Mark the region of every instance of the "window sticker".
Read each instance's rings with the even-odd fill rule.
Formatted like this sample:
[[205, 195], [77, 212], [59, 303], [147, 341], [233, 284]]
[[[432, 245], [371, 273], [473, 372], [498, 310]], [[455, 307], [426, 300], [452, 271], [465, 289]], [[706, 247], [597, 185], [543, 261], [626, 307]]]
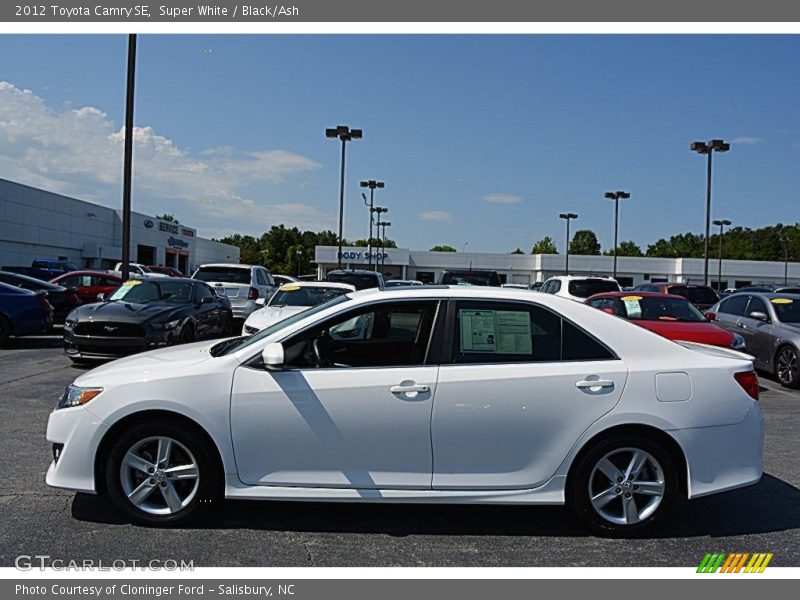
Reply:
[[460, 329], [460, 352], [467, 353], [532, 354], [532, 343], [530, 318], [527, 311], [510, 311], [476, 310], [463, 309], [459, 311]]
[[288, 291], [288, 292], [300, 290], [300, 286], [296, 285], [285, 285], [279, 289], [282, 291]]
[[642, 310], [640, 302], [643, 298], [640, 296], [625, 296], [620, 299], [623, 301], [628, 318], [633, 319], [641, 318]]
[[791, 304], [795, 301], [794, 300], [790, 298], [774, 298], [770, 301], [774, 304]]

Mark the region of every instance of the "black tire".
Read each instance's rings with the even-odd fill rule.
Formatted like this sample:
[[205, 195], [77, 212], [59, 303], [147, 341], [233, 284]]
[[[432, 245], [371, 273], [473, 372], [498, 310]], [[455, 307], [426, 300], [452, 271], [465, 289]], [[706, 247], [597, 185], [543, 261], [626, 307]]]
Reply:
[[[580, 457], [570, 476], [567, 491], [567, 501], [583, 523], [600, 535], [611, 537], [633, 537], [649, 531], [657, 523], [666, 520], [681, 504], [681, 496], [678, 469], [669, 453], [658, 443], [641, 434], [616, 434], [600, 440]], [[635, 450], [646, 453], [654, 462], [648, 460], [635, 477], [625, 478], [621, 481], [611, 482], [601, 470], [594, 471], [601, 459], [611, 456], [611, 463], [617, 467], [623, 477]], [[630, 524], [614, 522], [600, 514], [601, 510], [613, 517], [624, 519], [626, 498], [633, 503], [634, 508], [630, 513], [641, 511], [641, 519], [637, 513], [636, 521]], [[643, 495], [644, 486], [661, 480], [663, 491], [659, 502], [655, 503], [655, 496]], [[591, 501], [605, 490], [611, 500], [600, 509], [596, 509]]]
[[[185, 423], [173, 421], [166, 421], [159, 424], [142, 422], [124, 430], [110, 447], [106, 462], [106, 484], [109, 496], [115, 506], [133, 522], [150, 526], [180, 526], [198, 517], [210, 507], [219, 503], [222, 498], [221, 468], [214, 449], [205, 435]], [[136, 469], [123, 468], [123, 461], [129, 451], [139, 448], [136, 455], [154, 458], [148, 451], [152, 446], [154, 438], [168, 438], [173, 441], [172, 448], [165, 471], [154, 472], [152, 477]], [[184, 464], [189, 460], [196, 465], [197, 478], [167, 481], [168, 488], [186, 502], [179, 510], [156, 514], [157, 510], [169, 510], [167, 499], [168, 489], [163, 480], [167, 475], [171, 464], [174, 468]], [[140, 506], [129, 499], [127, 489], [137, 489], [146, 479], [152, 489]]]
[[191, 323], [187, 323], [181, 330], [178, 343], [182, 344], [186, 344], [191, 343], [195, 341], [195, 334], [194, 329]]
[[776, 351], [775, 360], [775, 374], [780, 384], [785, 387], [792, 389], [796, 389], [800, 388], [800, 360], [797, 349], [790, 345], [784, 345]]
[[0, 314], [0, 347], [6, 344], [11, 334], [12, 327], [10, 322], [4, 315]]

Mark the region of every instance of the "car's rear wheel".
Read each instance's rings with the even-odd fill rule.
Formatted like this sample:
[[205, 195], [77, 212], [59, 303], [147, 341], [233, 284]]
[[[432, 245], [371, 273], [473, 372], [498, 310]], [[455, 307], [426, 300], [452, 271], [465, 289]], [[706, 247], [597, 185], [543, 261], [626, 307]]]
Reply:
[[111, 448], [106, 465], [106, 481], [109, 494], [115, 505], [135, 522], [150, 525], [178, 525], [196, 517], [219, 497], [219, 473], [213, 452], [204, 436], [187, 427], [173, 423], [158, 425], [141, 423], [124, 432]]
[[672, 511], [679, 498], [678, 471], [672, 458], [660, 445], [644, 436], [636, 434], [622, 434], [603, 439], [582, 456], [570, 481], [569, 500], [580, 519], [596, 532], [606, 535], [617, 536], [635, 535], [651, 527], [654, 523]]
[[800, 388], [800, 367], [798, 359], [798, 352], [794, 347], [786, 345], [780, 348], [776, 355], [775, 373], [782, 386], [795, 389]]
[[4, 345], [8, 340], [11, 333], [11, 325], [7, 318], [3, 315], [0, 315], [0, 346]]

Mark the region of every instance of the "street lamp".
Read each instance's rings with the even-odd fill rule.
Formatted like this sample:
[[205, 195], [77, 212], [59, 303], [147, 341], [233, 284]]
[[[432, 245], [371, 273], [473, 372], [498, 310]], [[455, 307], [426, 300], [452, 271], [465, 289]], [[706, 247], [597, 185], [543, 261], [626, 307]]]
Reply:
[[565, 275], [569, 275], [569, 246], [570, 238], [569, 236], [570, 220], [579, 218], [576, 213], [560, 213], [559, 218], [566, 220], [566, 241], [565, 264]]
[[128, 280], [130, 273], [131, 201], [132, 181], [133, 130], [134, 124], [134, 94], [137, 38], [137, 34], [130, 34], [128, 39], [127, 72], [124, 148], [123, 167], [123, 199], [122, 216], [123, 228], [122, 233], [121, 274], [122, 280]]
[[341, 149], [340, 174], [340, 186], [338, 236], [338, 269], [342, 267], [343, 216], [344, 206], [345, 159], [346, 153], [346, 143], [354, 139], [361, 139], [364, 132], [360, 129], [351, 129], [347, 126], [341, 125], [334, 128], [326, 128], [325, 134], [327, 138], [338, 138], [342, 143]]
[[370, 209], [369, 220], [368, 255], [369, 267], [371, 270], [372, 264], [372, 237], [373, 215], [374, 189], [382, 189], [386, 186], [384, 182], [373, 180], [368, 180], [366, 181], [361, 181], [359, 185], [363, 188], [370, 188], [370, 194], [369, 201], [367, 204], [366, 196], [362, 192], [362, 197], [367, 205]]
[[[385, 265], [385, 260], [384, 253], [385, 255], [386, 232], [386, 227], [392, 226], [392, 222], [380, 221], [377, 223], [379, 234], [379, 238], [381, 238], [381, 257], [380, 258], [382, 266]], [[383, 229], [382, 237], [381, 237], [380, 230], [381, 226]], [[376, 261], [376, 267], [377, 265], [377, 259]]]
[[609, 192], [605, 193], [604, 198], [614, 200], [615, 204], [614, 221], [614, 245], [613, 268], [613, 278], [617, 279], [617, 265], [618, 243], [618, 229], [619, 199], [629, 199], [631, 194], [623, 191], [617, 191], [615, 192]]
[[298, 249], [295, 252], [297, 259], [297, 275], [298, 279], [300, 277], [301, 269], [301, 262], [303, 254], [303, 250]]
[[[378, 244], [380, 248], [380, 229], [381, 215], [388, 213], [389, 208], [381, 207], [375, 207], [371, 209], [371, 213], [376, 213], [375, 221], [376, 225], [376, 235], [378, 239]], [[378, 259], [376, 256], [376, 262], [375, 267], [378, 268]]]
[[784, 246], [784, 285], [788, 287], [788, 273], [789, 251], [789, 239], [785, 234], [780, 236], [780, 240]]
[[719, 255], [718, 277], [717, 290], [720, 291], [722, 290], [722, 281], [721, 277], [722, 269], [723, 241], [723, 227], [731, 225], [731, 221], [724, 219], [722, 220], [714, 220], [713, 224], [720, 227]]
[[714, 152], [726, 152], [730, 150], [730, 144], [720, 139], [714, 139], [707, 142], [697, 141], [693, 142], [690, 146], [691, 150], [700, 154], [704, 154], [708, 155], [707, 164], [706, 209], [705, 220], [704, 261], [704, 285], [708, 285], [709, 240], [710, 232], [711, 192], [712, 178], [712, 156]]

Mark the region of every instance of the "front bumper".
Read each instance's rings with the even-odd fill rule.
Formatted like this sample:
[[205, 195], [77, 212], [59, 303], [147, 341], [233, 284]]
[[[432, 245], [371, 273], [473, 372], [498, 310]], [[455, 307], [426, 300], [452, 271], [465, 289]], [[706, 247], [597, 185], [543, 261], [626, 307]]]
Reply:
[[53, 460], [48, 468], [45, 480], [48, 486], [83, 492], [96, 493], [94, 466], [96, 453], [102, 438], [110, 427], [95, 416], [84, 406], [56, 410], [49, 415], [46, 437], [48, 442], [59, 448], [58, 457]]
[[71, 358], [90, 359], [96, 359], [101, 360], [119, 358], [124, 356], [171, 345], [179, 341], [179, 330], [161, 331], [148, 331], [145, 336], [137, 337], [106, 337], [74, 334], [71, 330], [65, 329], [63, 338], [65, 354]]
[[758, 402], [754, 402], [743, 421], [734, 425], [675, 430], [670, 432], [683, 449], [687, 460], [688, 472], [689, 498], [695, 498], [748, 486], [760, 482], [763, 470], [764, 419]]

